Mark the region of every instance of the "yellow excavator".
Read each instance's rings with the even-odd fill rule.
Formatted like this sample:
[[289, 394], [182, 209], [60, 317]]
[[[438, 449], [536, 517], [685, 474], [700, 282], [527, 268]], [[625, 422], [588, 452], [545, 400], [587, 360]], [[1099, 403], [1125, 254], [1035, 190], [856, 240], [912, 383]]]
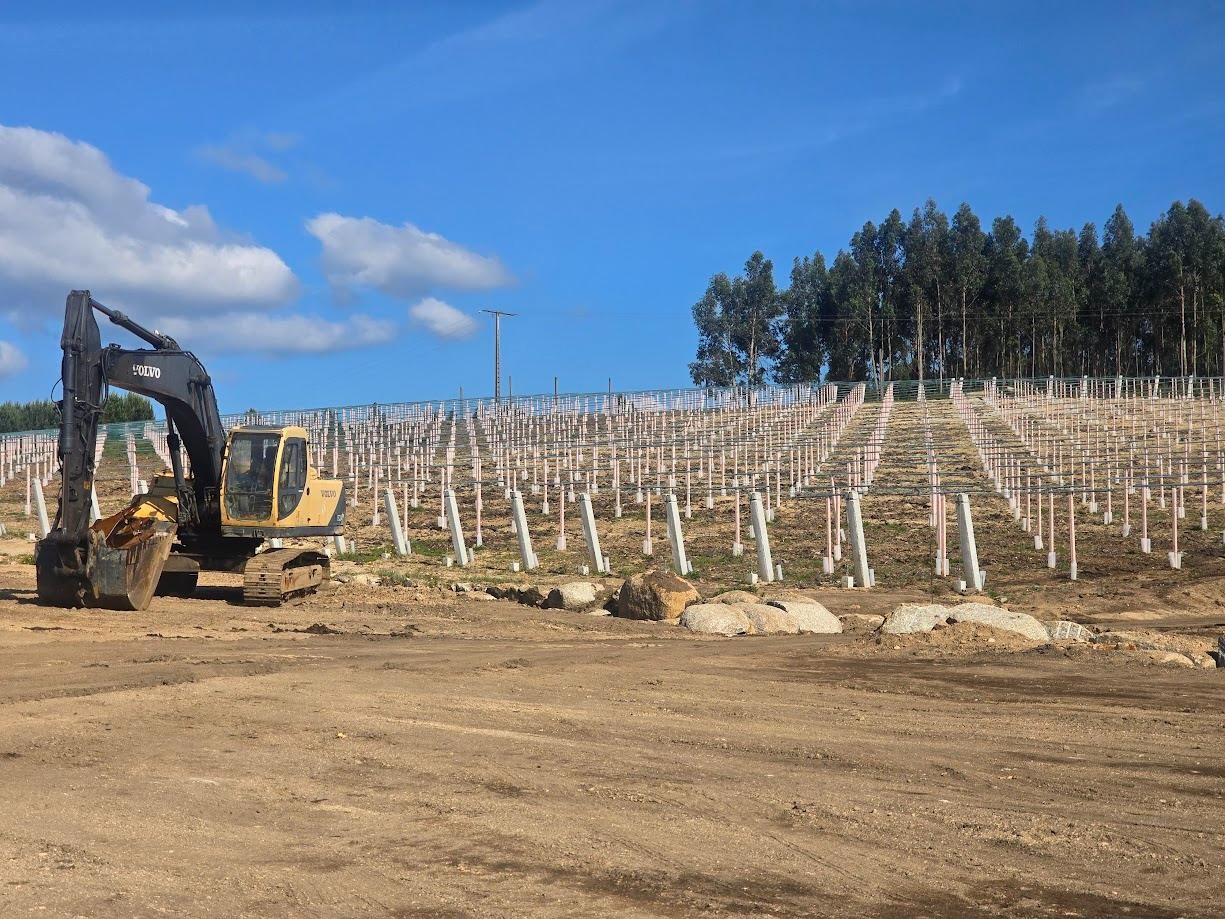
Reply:
[[[62, 485], [54, 527], [37, 545], [35, 556], [38, 600], [43, 605], [145, 610], [155, 593], [189, 597], [195, 590], [200, 570], [242, 572], [244, 603], [277, 606], [287, 598], [313, 591], [329, 577], [329, 557], [320, 551], [298, 548], [261, 549], [272, 538], [332, 536], [342, 532], [347, 498], [341, 480], [325, 478], [311, 465], [308, 433], [300, 426], [243, 426], [224, 431], [211, 380], [200, 361], [169, 336], [148, 329], [93, 299], [88, 291], [72, 291], [67, 298], [62, 339], [62, 394], [58, 451]], [[98, 427], [108, 389], [112, 385], [153, 398], [165, 408], [171, 469], [155, 476], [148, 493], [136, 495], [122, 511], [90, 523]], [[133, 349], [101, 345], [96, 311], [153, 347]], [[180, 447], [189, 461], [185, 470]]]

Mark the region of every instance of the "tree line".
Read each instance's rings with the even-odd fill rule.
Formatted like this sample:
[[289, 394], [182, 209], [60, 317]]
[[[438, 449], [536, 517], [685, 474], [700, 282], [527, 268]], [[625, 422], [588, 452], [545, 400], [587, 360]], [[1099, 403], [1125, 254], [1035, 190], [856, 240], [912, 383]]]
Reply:
[[691, 309], [700, 340], [690, 371], [695, 384], [705, 386], [760, 385], [770, 378], [782, 382], [1060, 376], [1225, 375], [1225, 220], [1194, 199], [1175, 203], [1152, 224], [1147, 235], [1137, 234], [1122, 205], [1117, 206], [1100, 233], [1092, 222], [1075, 229], [1052, 229], [1044, 217], [1037, 221], [1028, 240], [1011, 215], [993, 219], [988, 230], [966, 203], [950, 218], [930, 199], [906, 221], [896, 208], [879, 225], [867, 221], [829, 265], [821, 252], [794, 259], [787, 288], [776, 285], [772, 262], [758, 250], [737, 277], [714, 274], [703, 297]]
[[[25, 403], [9, 402], [0, 403], [0, 433], [41, 430], [58, 428], [60, 423], [58, 410], [51, 400], [37, 400]], [[135, 393], [117, 393], [108, 396], [104, 408], [102, 424], [153, 420], [154, 416], [152, 405], [149, 400]]]

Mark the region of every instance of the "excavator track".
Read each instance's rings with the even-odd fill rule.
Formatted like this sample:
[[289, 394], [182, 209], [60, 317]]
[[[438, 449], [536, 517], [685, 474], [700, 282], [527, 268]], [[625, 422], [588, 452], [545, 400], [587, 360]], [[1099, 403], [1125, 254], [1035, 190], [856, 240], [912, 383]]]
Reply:
[[244, 567], [243, 599], [245, 604], [263, 606], [278, 606], [287, 599], [313, 591], [330, 578], [330, 563], [327, 556], [315, 551], [289, 548], [266, 551], [253, 556]]

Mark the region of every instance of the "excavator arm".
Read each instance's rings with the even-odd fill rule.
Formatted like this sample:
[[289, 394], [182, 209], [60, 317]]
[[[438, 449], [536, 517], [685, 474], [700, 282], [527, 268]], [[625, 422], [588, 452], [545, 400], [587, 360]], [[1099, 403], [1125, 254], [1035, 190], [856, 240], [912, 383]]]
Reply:
[[[154, 588], [146, 583], [164, 562], [177, 526], [199, 531], [217, 529], [220, 517], [220, 489], [225, 436], [210, 378], [196, 356], [181, 349], [173, 338], [141, 326], [123, 314], [92, 299], [88, 291], [72, 291], [67, 299], [61, 344], [63, 396], [59, 404], [61, 420], [59, 445], [62, 485], [54, 529], [39, 543], [36, 562], [39, 599], [57, 605], [142, 606], [140, 596]], [[174, 524], [149, 518], [125, 520], [123, 533], [102, 533], [89, 527], [98, 427], [109, 385], [145, 395], [161, 403], [166, 412], [170, 453], [178, 498]], [[115, 344], [102, 348], [95, 311], [152, 346], [148, 349], [125, 349]], [[187, 482], [179, 455], [180, 443], [191, 462], [191, 483]]]

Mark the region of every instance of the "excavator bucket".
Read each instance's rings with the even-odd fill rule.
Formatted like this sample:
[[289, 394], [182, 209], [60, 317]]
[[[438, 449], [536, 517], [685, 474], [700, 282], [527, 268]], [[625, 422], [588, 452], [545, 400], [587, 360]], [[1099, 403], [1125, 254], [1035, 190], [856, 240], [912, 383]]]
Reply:
[[174, 541], [176, 528], [173, 523], [148, 517], [127, 519], [108, 536], [95, 528], [89, 532], [89, 584], [83, 603], [89, 607], [123, 610], [143, 610], [147, 608], [157, 586]]
[[157, 586], [175, 538], [177, 527], [148, 504], [136, 504], [96, 523], [87, 531], [84, 544], [74, 542], [57, 530], [40, 542], [36, 550], [37, 596], [42, 604], [66, 607], [86, 607], [133, 611], [147, 608]]

